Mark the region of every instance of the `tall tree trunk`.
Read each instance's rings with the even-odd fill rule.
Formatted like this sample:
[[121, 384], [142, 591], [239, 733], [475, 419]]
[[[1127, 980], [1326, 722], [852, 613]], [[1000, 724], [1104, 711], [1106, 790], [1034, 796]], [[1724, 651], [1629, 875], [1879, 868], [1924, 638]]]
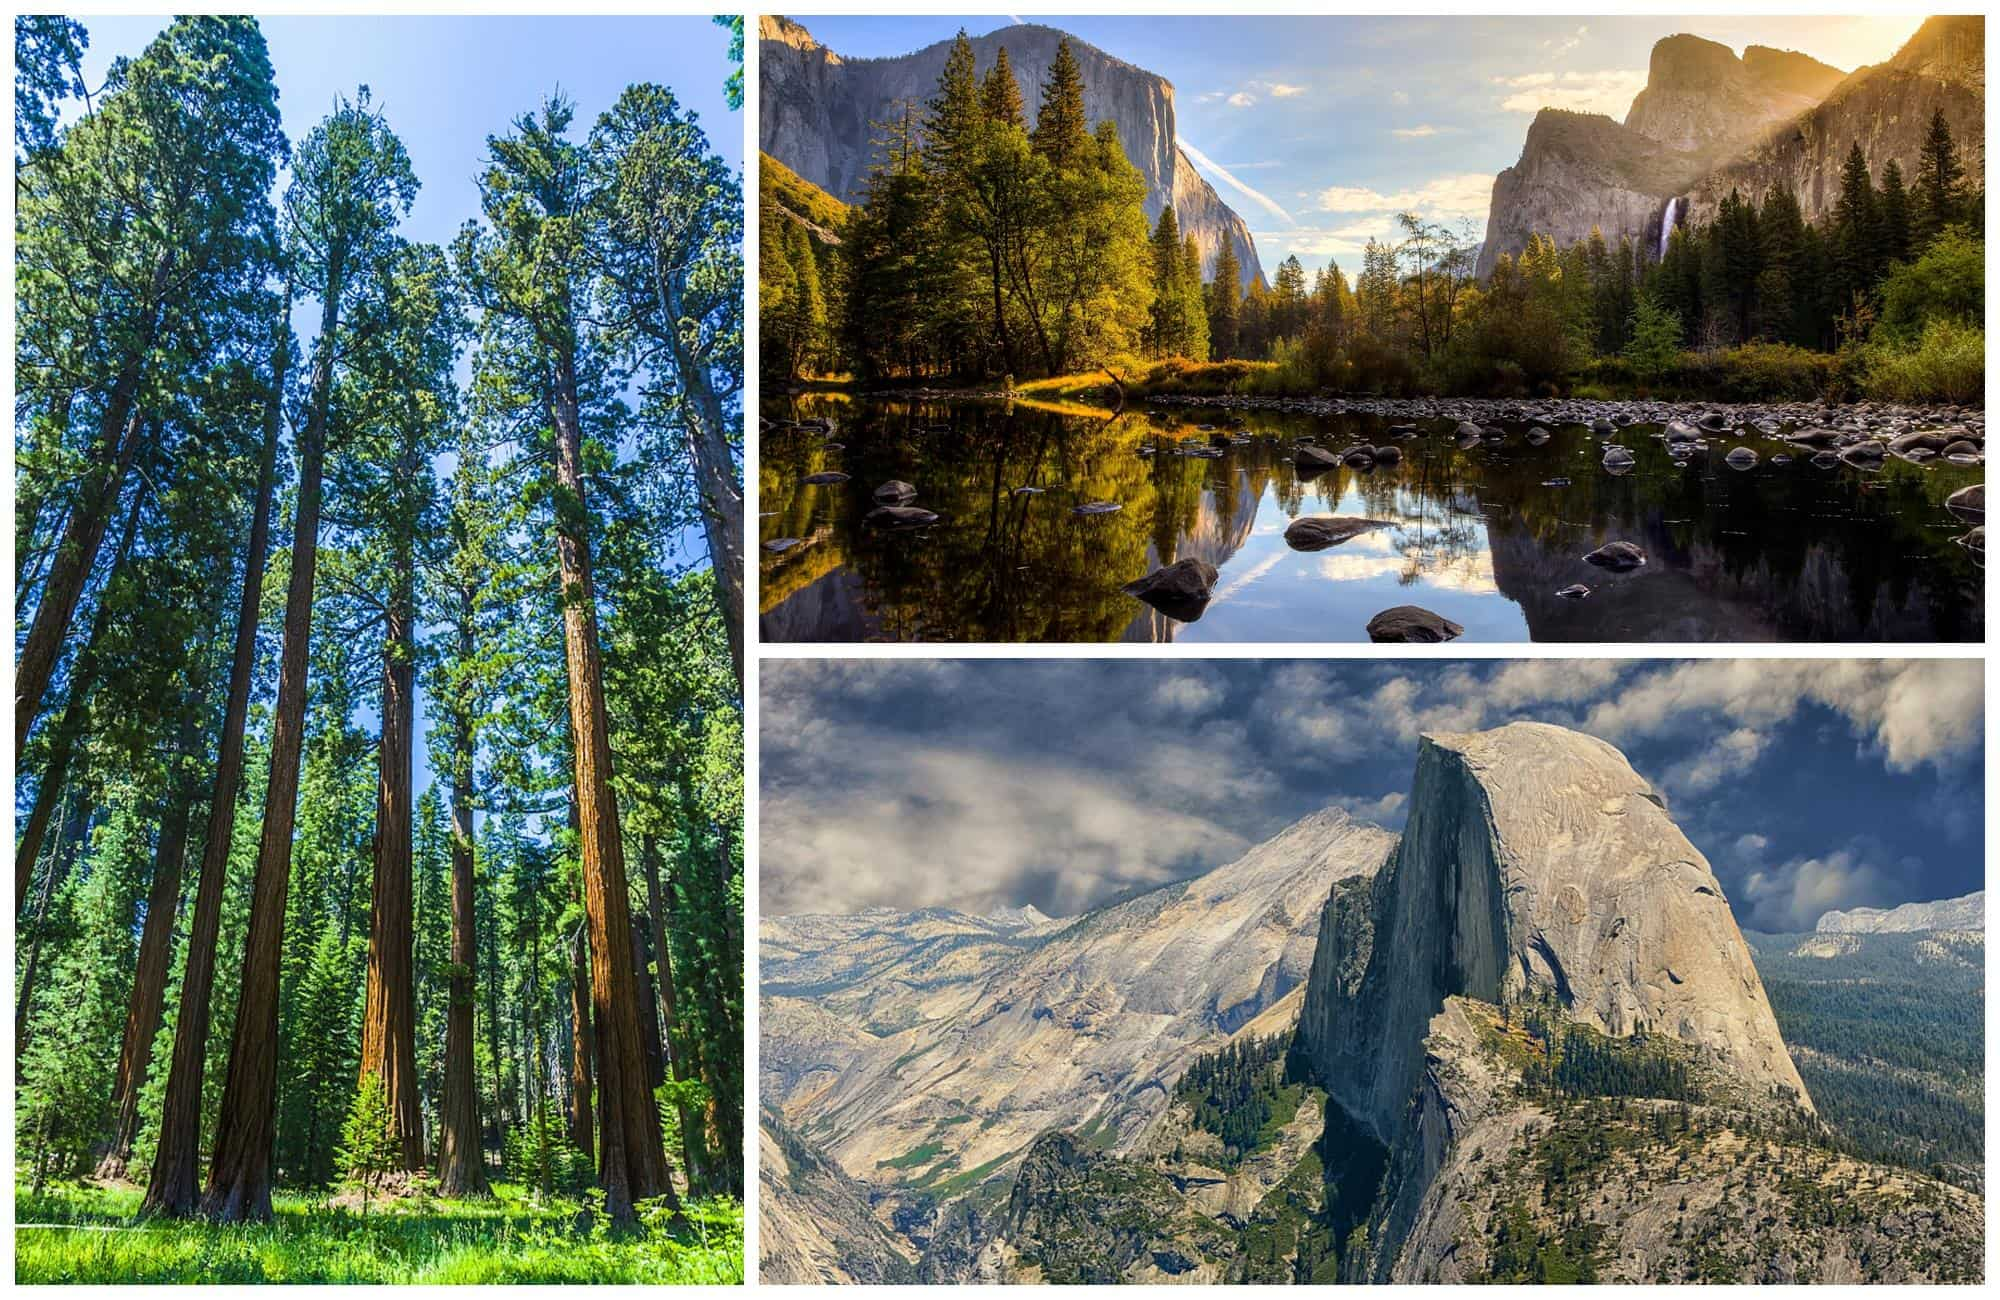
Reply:
[[134, 337], [107, 398], [82, 484], [65, 524], [64, 535], [42, 589], [28, 635], [17, 659], [15, 686], [17, 767], [62, 649], [77, 604], [94, 567], [106, 528], [137, 450], [141, 420], [136, 403], [147, 359], [158, 330], [162, 303], [172, 265], [171, 249], [156, 256], [151, 284]]
[[[124, 1180], [138, 1128], [140, 1095], [150, 1069], [155, 1040], [161, 1019], [176, 911], [179, 904], [187, 835], [196, 795], [192, 776], [177, 776], [161, 821], [140, 944], [111, 1101], [114, 1123], [112, 1138], [97, 1167], [98, 1179]], [[187, 733], [178, 752], [186, 757], [194, 750], [195, 736]], [[192, 710], [186, 732], [195, 732]]]
[[[649, 832], [641, 839], [641, 856], [646, 885], [648, 918], [652, 936], [658, 985], [662, 1043], [673, 1079], [682, 1083], [689, 1077], [688, 1062], [679, 1041], [677, 998], [666, 925], [666, 897], [661, 875], [661, 856], [657, 837]], [[682, 1103], [677, 1105], [682, 1139], [682, 1152], [690, 1188], [706, 1186], [705, 1136], [697, 1121], [700, 1115]]]
[[550, 405], [557, 436], [557, 544], [563, 606], [568, 691], [586, 914], [590, 931], [591, 993], [599, 1042], [599, 1168], [609, 1216], [616, 1222], [631, 1219], [635, 1201], [663, 1195], [678, 1209], [669, 1177], [656, 1112], [646, 1079], [631, 963], [628, 885], [612, 777], [609, 725], [604, 696], [581, 464], [581, 435], [573, 357], [558, 356]]
[[592, 1077], [595, 1054], [590, 997], [590, 969], [586, 929], [580, 925], [571, 940], [571, 978], [570, 982], [571, 1028], [569, 1129], [572, 1143], [589, 1159], [594, 1160], [595, 1127], [592, 1110]]
[[244, 733], [256, 648], [287, 367], [291, 290], [288, 284], [273, 354], [271, 386], [244, 567], [226, 705], [221, 729], [177, 1019], [173, 1055], [161, 1114], [159, 1137], [141, 1213], [186, 1218], [197, 1211], [200, 1109], [222, 903], [243, 762]]
[[485, 944], [487, 976], [484, 982], [486, 995], [486, 1029], [495, 1090], [494, 1108], [495, 1116], [494, 1132], [497, 1144], [504, 1150], [504, 1132], [509, 1119], [519, 1120], [519, 1107], [511, 1106], [506, 1085], [506, 1071], [501, 1035], [501, 1022], [498, 1014], [500, 982], [498, 955], [499, 939], [496, 923]]
[[400, 1167], [407, 1172], [425, 1168], [420, 1082], [415, 1061], [415, 1005], [412, 906], [412, 808], [414, 713], [414, 540], [406, 534], [396, 539], [392, 588], [386, 609], [382, 672], [381, 725], [370, 942], [359, 1070], [363, 1079], [372, 1074], [380, 1079], [399, 1142]]
[[[43, 841], [88, 719], [89, 700], [93, 690], [98, 666], [96, 653], [110, 621], [110, 603], [100, 600], [94, 613], [89, 634], [70, 680], [65, 706], [52, 735], [32, 808], [17, 849], [17, 915], [25, 904], [35, 861], [39, 858]], [[147, 493], [143, 484], [133, 495], [106, 585], [107, 592], [129, 561]]]
[[649, 1091], [656, 1091], [667, 1079], [659, 1027], [657, 996], [648, 969], [646, 954], [647, 938], [643, 928], [635, 925], [632, 929], [631, 953], [634, 984], [640, 1000], [640, 1024]]
[[238, 1011], [203, 1210], [212, 1218], [227, 1222], [269, 1220], [281, 957], [304, 725], [318, 526], [334, 354], [343, 281], [342, 250], [336, 246], [330, 258], [314, 364], [310, 412], [301, 442], [292, 554], [262, 832], [254, 878]]
[[653, 260], [655, 289], [665, 318], [664, 325], [681, 387], [689, 402], [683, 423], [684, 441], [700, 498], [704, 533], [710, 552], [720, 610], [725, 623], [739, 692], [744, 685], [744, 585], [743, 492], [729, 441], [722, 399], [712, 386], [707, 370], [693, 354], [680, 333], [682, 290], [678, 270], [667, 266], [662, 250], [656, 250]]
[[75, 796], [64, 832], [45, 874], [31, 926], [28, 954], [18, 988], [16, 1026], [16, 1074], [18, 1079], [20, 1062], [25, 1056], [29, 1040], [29, 1025], [35, 988], [39, 974], [47, 914], [53, 898], [80, 853], [88, 832], [90, 819], [95, 809], [94, 792], [85, 789]]
[[[473, 967], [477, 959], [474, 863], [473, 766], [476, 759], [471, 681], [457, 683], [453, 722], [451, 881], [451, 955], [440, 1119], [441, 1141], [439, 1180], [442, 1195], [462, 1197], [490, 1197], [480, 1140], [479, 1100], [474, 1070], [475, 1040]], [[457, 612], [460, 664], [469, 664], [474, 652], [474, 593], [461, 585]]]

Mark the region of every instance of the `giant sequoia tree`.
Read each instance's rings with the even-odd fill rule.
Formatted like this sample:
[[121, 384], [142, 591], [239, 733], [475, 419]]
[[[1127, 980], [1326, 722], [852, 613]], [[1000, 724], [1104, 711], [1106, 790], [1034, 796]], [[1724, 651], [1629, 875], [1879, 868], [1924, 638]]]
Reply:
[[[669, 90], [635, 85], [584, 134], [557, 100], [492, 139], [477, 212], [450, 249], [407, 236], [416, 171], [364, 87], [290, 146], [278, 131], [272, 73], [254, 20], [182, 18], [98, 90], [79, 81], [80, 26], [39, 18], [17, 24], [21, 225], [17, 541], [21, 830], [17, 845], [17, 1163], [32, 1189], [96, 1174], [144, 1184], [143, 1214], [227, 1225], [271, 1217], [273, 1192], [361, 1182], [375, 1198], [432, 1171], [445, 1198], [526, 1195], [552, 1212], [585, 1195], [629, 1223], [649, 1200], [678, 1211], [682, 1194], [741, 1196], [741, 186]], [[293, 309], [318, 304], [294, 339]]]

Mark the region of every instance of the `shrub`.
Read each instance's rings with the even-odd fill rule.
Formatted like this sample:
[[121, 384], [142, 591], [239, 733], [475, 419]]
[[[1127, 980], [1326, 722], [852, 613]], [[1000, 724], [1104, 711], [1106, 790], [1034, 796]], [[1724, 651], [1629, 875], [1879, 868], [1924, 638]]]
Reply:
[[1968, 402], [1978, 399], [1984, 392], [1984, 332], [1980, 326], [1945, 318], [1931, 319], [1915, 347], [1901, 348], [1886, 342], [1867, 347], [1863, 388], [1872, 397], [1905, 402]]
[[1887, 341], [1906, 344], [1917, 339], [1931, 321], [1943, 319], [1970, 323], [1984, 319], [1984, 247], [1962, 227], [1952, 226], [1941, 232], [1914, 261], [1893, 265], [1880, 285], [1881, 311], [1875, 335]]

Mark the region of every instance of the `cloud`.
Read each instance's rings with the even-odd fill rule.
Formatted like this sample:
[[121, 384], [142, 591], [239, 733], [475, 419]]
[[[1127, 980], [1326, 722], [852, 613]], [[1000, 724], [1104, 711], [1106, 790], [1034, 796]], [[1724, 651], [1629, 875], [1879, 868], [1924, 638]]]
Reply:
[[1269, 93], [1275, 98], [1288, 98], [1301, 96], [1307, 93], [1308, 88], [1304, 86], [1285, 83], [1269, 83]]
[[1401, 792], [1392, 792], [1376, 798], [1357, 796], [1344, 796], [1336, 798], [1331, 802], [1359, 820], [1385, 825], [1397, 820], [1407, 802], [1407, 796]]
[[1223, 699], [1223, 691], [1198, 675], [1175, 674], [1159, 682], [1154, 689], [1155, 698], [1163, 709], [1186, 716], [1200, 715]]
[[1485, 216], [1490, 204], [1493, 181], [1491, 174], [1468, 172], [1436, 177], [1419, 185], [1385, 193], [1368, 187], [1334, 186], [1319, 191], [1317, 202], [1321, 210], [1339, 213], [1374, 213], [1389, 214], [1405, 211], [1417, 211], [1432, 217]]
[[1535, 114], [1545, 107], [1622, 117], [1647, 80], [1646, 70], [1625, 69], [1593, 72], [1533, 73], [1512, 77], [1495, 77], [1494, 82], [1514, 92], [1500, 98], [1499, 107], [1508, 112]]
[[1408, 92], [1401, 90], [1395, 90], [1390, 93], [1389, 98], [1391, 103], [1398, 106], [1405, 106], [1411, 101]]
[[1574, 33], [1565, 36], [1552, 38], [1543, 42], [1543, 48], [1549, 50], [1552, 57], [1560, 57], [1580, 46], [1588, 32], [1588, 25], [1575, 28]]
[[1230, 106], [1238, 108], [1247, 108], [1253, 106], [1256, 102], [1255, 97], [1247, 92], [1239, 91], [1229, 95], [1226, 101]]
[[1767, 727], [1794, 717], [1804, 703], [1816, 703], [1846, 718], [1852, 731], [1867, 744], [1879, 747], [1892, 771], [1911, 771], [1927, 764], [1939, 769], [1973, 751], [1983, 739], [1983, 684], [1979, 662], [1968, 660], [1694, 660], [1649, 674], [1592, 709], [1587, 723], [1593, 732], [1613, 741], [1702, 727], [1717, 715], [1738, 727]]
[[1392, 128], [1391, 134], [1399, 138], [1412, 139], [1433, 137], [1448, 129], [1429, 124], [1421, 124], [1416, 126], [1403, 128]]
[[1667, 769], [1662, 780], [1672, 794], [1699, 793], [1713, 789], [1727, 779], [1750, 770], [1768, 746], [1768, 737], [1748, 727], [1741, 727], [1727, 733], [1689, 758]]
[[1177, 140], [1177, 145], [1198, 168], [1223, 182], [1289, 224], [1296, 225], [1296, 221], [1286, 209], [1268, 196], [1255, 189], [1209, 158], [1206, 154], [1182, 137]]
[[1752, 870], [1746, 877], [1738, 904], [1746, 916], [1747, 928], [1769, 932], [1800, 932], [1812, 930], [1823, 912], [1862, 906], [1879, 906], [1893, 899], [1889, 875], [1860, 859], [1854, 851], [1843, 849], [1823, 856], [1793, 860], [1779, 866]]

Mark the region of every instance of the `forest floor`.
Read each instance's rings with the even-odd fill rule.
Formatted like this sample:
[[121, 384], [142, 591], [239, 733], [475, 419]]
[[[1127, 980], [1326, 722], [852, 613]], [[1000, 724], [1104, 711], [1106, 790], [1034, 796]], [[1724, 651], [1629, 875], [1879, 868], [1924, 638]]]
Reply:
[[713, 1197], [686, 1206], [687, 1227], [669, 1230], [661, 1216], [641, 1230], [614, 1235], [599, 1213], [589, 1229], [577, 1229], [578, 1202], [534, 1200], [520, 1185], [499, 1184], [494, 1201], [447, 1201], [429, 1198], [374, 1202], [366, 1214], [308, 1195], [280, 1193], [274, 1197], [275, 1220], [264, 1225], [219, 1225], [200, 1222], [134, 1221], [143, 1192], [133, 1187], [66, 1186], [37, 1192], [16, 1186], [16, 1283], [335, 1283], [436, 1284], [554, 1283], [741, 1284], [745, 1274], [742, 1206], [734, 1200]]

